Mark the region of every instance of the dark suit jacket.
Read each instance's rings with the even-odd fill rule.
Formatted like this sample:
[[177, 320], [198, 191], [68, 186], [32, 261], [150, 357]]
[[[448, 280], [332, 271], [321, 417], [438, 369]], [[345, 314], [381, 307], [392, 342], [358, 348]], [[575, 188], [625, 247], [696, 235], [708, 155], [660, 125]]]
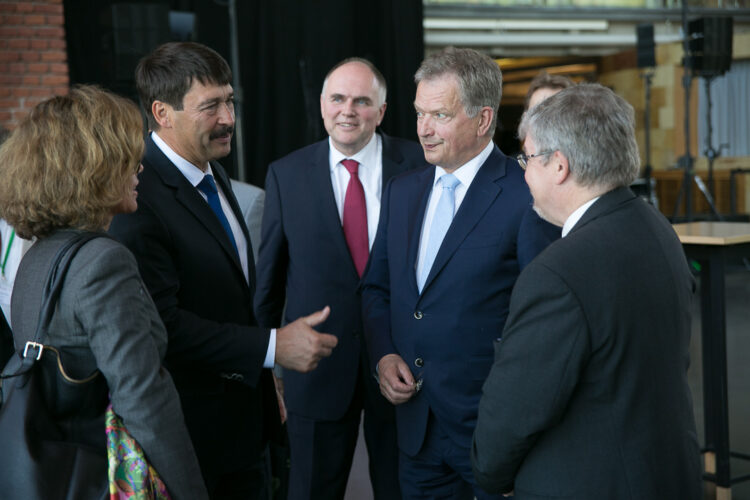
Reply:
[[[360, 280], [348, 250], [334, 196], [329, 166], [329, 143], [327, 139], [296, 151], [270, 165], [266, 182], [266, 200], [258, 272], [258, 286], [255, 299], [256, 313], [260, 324], [266, 326], [281, 324], [285, 298], [287, 302], [284, 324], [331, 305], [331, 315], [318, 329], [337, 336], [339, 341], [331, 356], [322, 360], [315, 370], [307, 374], [289, 371], [284, 372], [286, 403], [290, 411], [309, 418], [337, 420], [343, 417], [353, 397], [363, 348], [361, 306], [357, 289]], [[426, 165], [421, 147], [416, 143], [382, 135], [383, 184], [394, 175], [418, 166]], [[375, 385], [374, 378], [369, 377], [367, 383]], [[384, 406], [390, 404], [383, 398], [379, 398]]]
[[138, 188], [138, 209], [135, 213], [115, 216], [109, 231], [135, 254], [143, 278], [166, 326], [169, 340], [165, 364], [172, 375], [181, 398], [186, 420], [204, 475], [208, 478], [249, 461], [256, 461], [262, 446], [262, 432], [279, 426], [278, 412], [270, 370], [262, 369], [269, 339], [269, 330], [257, 327], [252, 308], [255, 277], [251, 246], [246, 226], [226, 174], [220, 165], [211, 163], [215, 177], [231, 206], [248, 242], [250, 286], [245, 280], [236, 251], [209, 205], [149, 137]]
[[458, 446], [469, 449], [483, 382], [493, 362], [493, 340], [500, 336], [506, 318], [511, 290], [520, 271], [520, 263], [529, 261], [545, 247], [551, 239], [531, 206], [531, 197], [519, 165], [495, 147], [476, 175], [447, 232], [421, 294], [418, 290], [415, 271], [426, 204], [433, 185], [435, 168], [431, 166], [393, 178], [383, 196], [378, 233], [363, 286], [363, 309], [366, 334], [374, 366], [385, 354], [398, 353], [410, 367], [415, 378], [424, 380], [421, 389], [409, 402], [396, 406], [399, 447], [410, 456], [416, 454], [423, 443], [429, 412], [433, 414]]
[[472, 454], [476, 479], [487, 491], [514, 491], [517, 499], [565, 498], [570, 499], [696, 500], [701, 498], [701, 467], [690, 393], [686, 375], [689, 363], [690, 309], [694, 283], [678, 238], [664, 217], [624, 187], [605, 194], [591, 206], [567, 236], [552, 245], [523, 271], [513, 293], [507, 327], [496, 347], [496, 359], [484, 388]]

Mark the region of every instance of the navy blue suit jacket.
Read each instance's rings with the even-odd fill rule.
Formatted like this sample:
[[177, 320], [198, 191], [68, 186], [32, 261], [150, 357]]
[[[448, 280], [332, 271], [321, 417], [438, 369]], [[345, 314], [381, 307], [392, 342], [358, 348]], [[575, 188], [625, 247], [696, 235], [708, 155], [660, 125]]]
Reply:
[[[321, 309], [327, 305], [331, 306], [331, 315], [317, 329], [338, 336], [338, 344], [330, 357], [323, 359], [315, 370], [306, 374], [285, 370], [285, 400], [289, 411], [309, 418], [335, 420], [342, 418], [353, 397], [364, 344], [362, 333], [361, 303], [357, 290], [360, 281], [347, 246], [333, 192], [329, 163], [329, 143], [327, 139], [296, 151], [270, 165], [266, 181], [266, 198], [262, 229], [262, 242], [259, 252], [257, 291], [255, 297], [256, 314], [261, 325], [271, 327], [287, 323]], [[394, 175], [426, 164], [421, 147], [417, 143], [382, 135], [382, 150], [383, 184]], [[382, 398], [383, 405], [391, 405]], [[285, 302], [286, 310], [282, 321]]]
[[399, 447], [410, 456], [416, 454], [422, 446], [430, 410], [459, 447], [469, 450], [483, 382], [493, 362], [493, 341], [500, 337], [507, 315], [511, 291], [521, 268], [560, 234], [558, 229], [541, 220], [532, 209], [532, 200], [519, 165], [495, 147], [476, 175], [445, 237], [421, 294], [418, 290], [415, 271], [425, 210], [434, 180], [435, 167], [431, 166], [394, 178], [383, 195], [380, 222], [367, 273], [363, 281], [363, 309], [365, 328], [373, 364], [389, 353], [398, 353], [409, 366], [415, 378], [424, 380], [421, 390], [407, 402], [396, 406]]

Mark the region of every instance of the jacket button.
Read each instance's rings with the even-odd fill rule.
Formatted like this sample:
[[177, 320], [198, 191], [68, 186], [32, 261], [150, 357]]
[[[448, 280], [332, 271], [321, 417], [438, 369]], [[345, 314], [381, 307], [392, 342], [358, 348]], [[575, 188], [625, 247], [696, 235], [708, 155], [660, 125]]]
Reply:
[[423, 365], [424, 363], [422, 358], [416, 358], [414, 361], [415, 366], [419, 368], [423, 367]]
[[418, 320], [421, 320], [423, 317], [423, 313], [420, 311], [418, 310], [414, 312], [414, 318]]

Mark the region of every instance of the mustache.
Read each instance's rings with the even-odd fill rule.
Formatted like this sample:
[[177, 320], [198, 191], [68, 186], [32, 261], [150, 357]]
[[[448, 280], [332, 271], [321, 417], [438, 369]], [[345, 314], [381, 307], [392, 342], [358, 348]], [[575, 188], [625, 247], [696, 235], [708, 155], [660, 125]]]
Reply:
[[214, 139], [228, 135], [232, 135], [233, 133], [234, 127], [232, 126], [223, 126], [219, 128], [218, 128], [211, 133], [210, 135], [210, 139]]

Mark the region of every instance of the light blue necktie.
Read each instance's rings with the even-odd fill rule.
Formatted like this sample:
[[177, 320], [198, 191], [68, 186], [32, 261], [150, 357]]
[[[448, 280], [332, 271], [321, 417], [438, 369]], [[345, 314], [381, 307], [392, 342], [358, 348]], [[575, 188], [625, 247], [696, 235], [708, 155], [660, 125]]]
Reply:
[[208, 204], [220, 222], [228, 236], [237, 254], [239, 254], [234, 236], [228, 221], [222, 209], [220, 200], [215, 182], [212, 175], [206, 174], [197, 186], [198, 189], [206, 195]]
[[446, 174], [438, 178], [443, 190], [434, 213], [423, 263], [420, 274], [418, 277], [418, 287], [421, 294], [423, 288], [445, 235], [450, 227], [454, 215], [455, 207], [455, 188], [460, 182], [453, 174]]

